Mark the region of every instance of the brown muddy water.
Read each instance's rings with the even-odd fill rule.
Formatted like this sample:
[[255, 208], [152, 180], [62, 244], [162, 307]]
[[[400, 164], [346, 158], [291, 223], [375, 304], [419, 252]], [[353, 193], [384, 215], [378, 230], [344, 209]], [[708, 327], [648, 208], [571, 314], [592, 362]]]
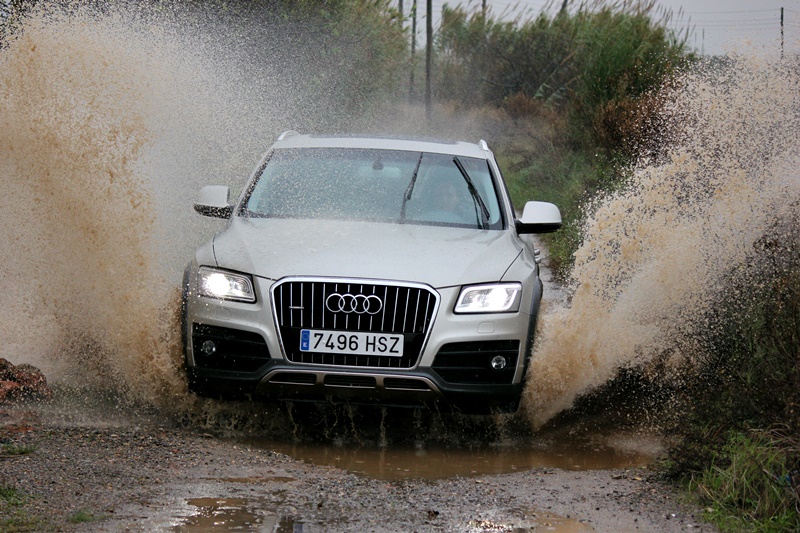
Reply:
[[[294, 518], [269, 511], [269, 506], [257, 500], [244, 498], [193, 498], [187, 500], [174, 511], [170, 519], [171, 527], [164, 527], [167, 520], [150, 523], [151, 526], [164, 530], [185, 533], [212, 531], [255, 531], [275, 533], [310, 533], [326, 530], [325, 526], [305, 523]], [[501, 531], [513, 533], [525, 533], [537, 531], [549, 531], [557, 533], [582, 533], [594, 531], [591, 527], [576, 520], [531, 510], [530, 515], [536, 517], [521, 525], [518, 520], [513, 526], [499, 521], [477, 520], [467, 525], [467, 531], [483, 532], [490, 531]]]
[[[467, 478], [537, 469], [548, 475], [548, 469], [585, 470], [639, 467], [650, 463], [661, 451], [660, 436], [636, 426], [622, 428], [579, 420], [566, 421], [524, 436], [514, 429], [500, 430], [502, 422], [484, 417], [458, 417], [405, 409], [381, 410], [358, 408], [306, 406], [264, 406], [260, 409], [221, 403], [217, 407], [220, 418], [232, 418], [247, 410], [250, 421], [221, 430], [219, 422], [208, 427], [217, 434], [204, 436], [226, 442], [229, 449], [242, 448], [281, 453], [311, 465], [336, 467], [361, 476], [391, 483], [402, 482], [420, 483], [447, 478]], [[346, 529], [346, 525], [304, 520], [287, 512], [281, 486], [297, 481], [294, 477], [248, 476], [246, 471], [239, 477], [211, 477], [175, 485], [138, 513], [137, 530], [189, 532], [202, 531], [246, 531], [309, 532]], [[95, 389], [56, 387], [53, 401], [36, 406], [41, 422], [48, 427], [108, 428], [113, 431], [135, 428], [141, 433], [157, 433], [166, 425], [177, 423], [158, 410], [132, 404], [123, 397]], [[593, 531], [578, 518], [567, 518], [532, 507], [509, 523], [484, 519], [464, 520], [464, 531], [552, 531], [564, 533]], [[254, 420], [258, 414], [269, 422]]]
[[367, 447], [330, 443], [296, 443], [271, 439], [249, 439], [245, 442], [251, 446], [279, 452], [311, 464], [332, 466], [377, 479], [392, 480], [407, 478], [432, 479], [460, 476], [465, 477], [508, 473], [541, 468], [557, 468], [567, 470], [601, 470], [647, 466], [663, 451], [658, 435], [643, 435], [638, 433], [612, 432], [605, 433], [594, 431], [589, 434], [575, 435], [561, 428], [558, 434], [545, 434], [519, 441], [464, 448], [449, 446], [439, 443], [419, 443], [415, 445], [394, 445], [383, 447]]
[[[257, 531], [275, 533], [311, 533], [317, 531], [325, 531], [325, 526], [304, 523], [289, 516], [269, 512], [261, 501], [243, 498], [193, 498], [186, 501], [182, 508], [175, 510], [171, 531], [186, 533], [210, 531]], [[468, 531], [482, 532], [491, 531], [501, 531], [513, 533], [525, 533], [537, 531], [549, 531], [557, 533], [579, 533], [592, 532], [592, 528], [574, 519], [565, 518], [550, 514], [531, 511], [531, 516], [537, 517], [522, 525], [517, 522], [512, 526], [499, 522], [483, 520], [468, 524]]]
[[[313, 50], [301, 46], [285, 61], [254, 64], [242, 38], [259, 39], [278, 29], [266, 27], [251, 35], [241, 28], [210, 27], [207, 19], [199, 32], [191, 18], [133, 14], [107, 8], [103, 14], [76, 9], [66, 16], [43, 12], [30, 18], [0, 52], [0, 247], [3, 254], [0, 317], [0, 357], [40, 367], [53, 384], [111, 390], [138, 412], [154, 410], [171, 419], [222, 434], [243, 433], [264, 437], [264, 446], [277, 447], [304, 460], [341, 466], [374, 476], [443, 476], [546, 466], [591, 468], [647, 462], [653, 453], [615, 444], [627, 439], [613, 434], [536, 433], [551, 419], [614, 378], [621, 369], [658, 364], [662, 372], [691, 364], [717, 295], [724, 291], [730, 272], [754, 254], [755, 243], [798, 206], [800, 156], [800, 79], [796, 65], [737, 57], [684, 75], [670, 92], [663, 119], [673, 125], [661, 156], [626, 169], [626, 186], [590, 204], [565, 305], [548, 306], [532, 358], [524, 400], [525, 430], [512, 435], [513, 445], [476, 433], [468, 445], [448, 446], [450, 434], [462, 441], [470, 431], [442, 432], [419, 448], [414, 444], [359, 447], [359, 427], [343, 442], [316, 446], [269, 438], [272, 434], [293, 435], [292, 417], [270, 416], [271, 408], [242, 404], [220, 404], [188, 395], [181, 368], [177, 292], [182, 270], [196, 246], [218, 228], [192, 214], [190, 205], [201, 185], [239, 184], [276, 133], [302, 124], [308, 132], [325, 125], [314, 119], [325, 114], [299, 96], [303, 72], [318, 68]], [[462, 130], [464, 138], [478, 138], [466, 122], [446, 127]], [[395, 133], [408, 130], [408, 124], [383, 123]], [[373, 132], [382, 119], [365, 116]]]
[[[386, 480], [417, 479], [428, 480], [452, 477], [471, 477], [546, 468], [569, 470], [603, 470], [647, 466], [663, 454], [662, 438], [657, 428], [648, 429], [624, 416], [626, 425], [604, 417], [569, 419], [532, 433], [520, 424], [523, 415], [502, 415], [495, 417], [444, 415], [420, 409], [370, 409], [363, 406], [267, 405], [249, 403], [211, 402], [202, 411], [217, 413], [205, 422], [198, 419], [176, 420], [160, 411], [134, 404], [108, 391], [57, 387], [54, 399], [36, 408], [48, 427], [124, 428], [129, 427], [153, 427], [178, 424], [210, 430], [208, 436], [256, 449], [278, 452], [309, 464], [334, 467], [371, 478]], [[238, 423], [225, 426], [220, 421], [238, 419]]]
[[241, 498], [192, 498], [185, 501], [185, 509], [175, 510], [175, 517], [179, 523], [173, 526], [172, 530], [178, 532], [229, 531], [267, 531], [277, 533], [295, 533], [299, 528], [302, 532], [302, 526], [292, 518], [269, 512], [262, 502]]

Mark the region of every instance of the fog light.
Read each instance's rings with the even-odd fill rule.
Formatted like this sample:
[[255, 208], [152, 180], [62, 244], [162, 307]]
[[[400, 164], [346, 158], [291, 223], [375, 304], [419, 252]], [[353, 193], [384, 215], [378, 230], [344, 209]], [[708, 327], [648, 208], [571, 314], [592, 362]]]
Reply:
[[502, 371], [507, 367], [508, 363], [505, 357], [500, 355], [496, 355], [491, 361], [491, 367], [496, 371]]
[[217, 350], [216, 344], [210, 340], [205, 340], [202, 345], [201, 350], [204, 355], [209, 356], [213, 355]]

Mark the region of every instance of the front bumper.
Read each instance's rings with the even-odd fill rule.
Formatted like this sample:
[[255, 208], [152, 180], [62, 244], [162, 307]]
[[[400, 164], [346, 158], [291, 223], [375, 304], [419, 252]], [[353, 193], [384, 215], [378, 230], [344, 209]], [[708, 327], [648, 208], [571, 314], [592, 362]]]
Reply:
[[[526, 286], [522, 310], [518, 313], [493, 315], [454, 315], [452, 311], [459, 287], [437, 289], [441, 302], [431, 330], [417, 361], [407, 368], [358, 367], [290, 361], [286, 356], [269, 301], [271, 281], [256, 278], [256, 289], [260, 297], [256, 305], [212, 300], [192, 294], [192, 273], [197, 269], [189, 268], [185, 279], [184, 310], [184, 333], [187, 376], [191, 390], [207, 396], [246, 397], [282, 400], [303, 400], [378, 405], [427, 406], [442, 410], [456, 410], [469, 413], [510, 412], [517, 409], [522, 393], [527, 361], [533, 338], [541, 293], [541, 281]], [[489, 362], [498, 353], [508, 358], [509, 366], [500, 372], [492, 371]], [[202, 353], [202, 344], [210, 338], [221, 347], [218, 352], [207, 356]]]
[[270, 360], [264, 367], [253, 373], [236, 373], [195, 367], [188, 369], [189, 380], [194, 390], [208, 396], [219, 396], [228, 398], [247, 397], [277, 400], [315, 401], [335, 403], [365, 404], [379, 406], [427, 407], [443, 411], [458, 411], [474, 414], [516, 411], [521, 397], [523, 384], [457, 384], [445, 382], [433, 369], [419, 369], [413, 372], [395, 372], [375, 370], [363, 371], [324, 367], [300, 368], [296, 365], [279, 360]]

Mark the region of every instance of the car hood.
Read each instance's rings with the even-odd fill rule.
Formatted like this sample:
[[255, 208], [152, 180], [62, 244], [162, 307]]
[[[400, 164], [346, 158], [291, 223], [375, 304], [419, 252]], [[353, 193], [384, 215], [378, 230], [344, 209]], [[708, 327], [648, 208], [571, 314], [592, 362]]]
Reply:
[[287, 276], [320, 276], [402, 280], [426, 283], [434, 287], [441, 287], [472, 283], [498, 281], [521, 251], [521, 244], [511, 231], [487, 230], [483, 231], [459, 228], [401, 224], [287, 219], [265, 219], [234, 217], [227, 229], [216, 236], [213, 245], [217, 266], [253, 274], [260, 277], [278, 279]]

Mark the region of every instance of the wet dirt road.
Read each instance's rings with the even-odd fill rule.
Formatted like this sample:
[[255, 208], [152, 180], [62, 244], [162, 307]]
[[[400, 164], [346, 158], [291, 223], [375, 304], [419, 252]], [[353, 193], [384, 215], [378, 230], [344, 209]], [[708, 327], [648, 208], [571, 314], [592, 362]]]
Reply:
[[[147, 419], [106, 418], [87, 411], [76, 417], [55, 416], [45, 405], [0, 411], [0, 438], [5, 446], [33, 449], [31, 453], [4, 456], [0, 461], [0, 482], [27, 495], [21, 505], [1, 507], [3, 520], [14, 518], [34, 530], [85, 531], [455, 531], [713, 531], [701, 523], [700, 511], [680, 502], [674, 491], [655, 479], [646, 466], [602, 469], [578, 469], [579, 465], [541, 466], [541, 459], [524, 462], [532, 453], [516, 451], [502, 467], [481, 468], [479, 455], [462, 450], [454, 452], [468, 469], [470, 456], [477, 468], [454, 473], [438, 467], [436, 475], [414, 474], [382, 475], [368, 465], [376, 450], [367, 446], [362, 454], [340, 447], [340, 457], [351, 453], [352, 461], [337, 467], [318, 459], [325, 447], [299, 447], [287, 438], [270, 447], [267, 442], [216, 437], [197, 430], [178, 428]], [[384, 471], [394, 472], [393, 460], [411, 472], [417, 463], [448, 463], [446, 447], [413, 453], [384, 449]], [[559, 446], [539, 456], [557, 459]], [[292, 458], [287, 451], [305, 460]]]

